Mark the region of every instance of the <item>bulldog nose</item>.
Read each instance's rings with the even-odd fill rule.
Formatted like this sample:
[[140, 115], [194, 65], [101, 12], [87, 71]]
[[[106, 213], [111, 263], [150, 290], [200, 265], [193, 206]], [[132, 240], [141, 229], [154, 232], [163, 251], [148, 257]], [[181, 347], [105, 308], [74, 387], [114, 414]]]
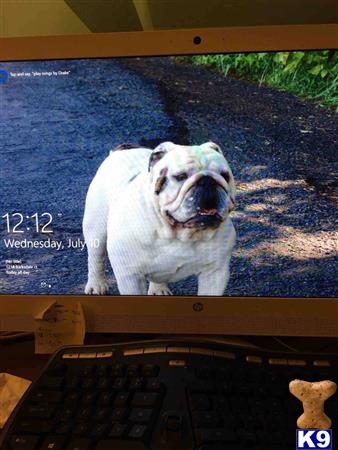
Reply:
[[196, 185], [198, 204], [199, 208], [203, 210], [217, 209], [218, 205], [217, 183], [212, 177], [208, 176], [202, 176], [198, 181]]

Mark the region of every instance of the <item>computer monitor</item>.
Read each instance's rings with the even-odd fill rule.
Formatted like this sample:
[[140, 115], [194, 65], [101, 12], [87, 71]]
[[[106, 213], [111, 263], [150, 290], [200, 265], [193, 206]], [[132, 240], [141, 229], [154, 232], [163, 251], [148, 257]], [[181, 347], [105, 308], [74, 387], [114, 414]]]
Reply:
[[0, 51], [0, 105], [1, 127], [0, 162], [0, 291], [0, 329], [33, 330], [35, 315], [52, 302], [82, 302], [89, 331], [336, 336], [338, 332], [337, 269], [337, 210], [338, 118], [337, 111], [338, 25], [313, 25], [166, 31], [2, 39]]

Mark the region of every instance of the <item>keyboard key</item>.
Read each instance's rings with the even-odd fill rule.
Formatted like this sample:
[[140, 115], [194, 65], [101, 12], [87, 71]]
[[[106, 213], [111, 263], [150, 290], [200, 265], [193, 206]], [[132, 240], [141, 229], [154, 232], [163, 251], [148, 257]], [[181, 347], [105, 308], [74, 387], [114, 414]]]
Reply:
[[124, 407], [121, 407], [113, 409], [113, 414], [112, 412], [111, 420], [114, 422], [118, 422], [123, 420], [128, 414], [128, 408]]
[[112, 376], [117, 377], [123, 377], [125, 373], [125, 365], [121, 364], [116, 364], [112, 369]]
[[127, 366], [126, 375], [129, 377], [137, 377], [139, 375], [140, 371], [140, 366], [136, 364], [132, 364]]
[[65, 442], [65, 437], [61, 436], [47, 436], [44, 440], [39, 450], [51, 450], [49, 449], [56, 450], [62, 450]]
[[97, 393], [95, 392], [88, 392], [84, 394], [82, 398], [82, 404], [85, 405], [89, 405], [94, 403], [96, 399], [97, 395]]
[[75, 404], [79, 401], [80, 397], [80, 393], [79, 393], [75, 391], [69, 391], [64, 400], [64, 405], [68, 407], [74, 407]]
[[143, 376], [148, 378], [151, 377], [157, 377], [160, 369], [159, 366], [152, 364], [147, 364], [143, 366], [142, 370], [142, 374]]
[[[211, 444], [204, 444], [196, 449], [199, 450], [245, 450], [251, 447], [244, 447], [243, 449], [243, 445], [238, 443], [227, 443], [225, 448], [223, 443], [213, 443]], [[289, 450], [284, 448], [283, 450]], [[268, 450], [273, 450], [269, 448]]]
[[120, 438], [124, 437], [127, 431], [128, 427], [128, 425], [126, 424], [117, 423], [115, 424], [114, 424], [109, 434], [109, 437], [116, 438]]
[[139, 377], [135, 377], [137, 378], [132, 378], [130, 382], [129, 389], [132, 390], [138, 390], [142, 389], [142, 388], [144, 384], [144, 379]]
[[270, 429], [271, 431], [283, 429], [285, 428], [285, 415], [281, 414], [272, 414], [274, 415], [268, 414], [266, 416], [266, 427]]
[[87, 406], [82, 406], [84, 407], [80, 407], [77, 411], [76, 418], [77, 421], [83, 421], [88, 419], [92, 412], [92, 408]]
[[218, 412], [222, 419], [223, 424], [223, 428], [231, 430], [238, 427], [241, 427], [241, 416], [236, 416], [232, 413], [226, 412], [226, 413], [219, 411]]
[[18, 425], [17, 426], [17, 432], [25, 434], [42, 434], [49, 433], [52, 431], [53, 427], [52, 423], [48, 421], [44, 420], [22, 419], [24, 420], [19, 421]]
[[113, 389], [116, 390], [125, 390], [127, 385], [127, 379], [125, 378], [116, 378], [113, 384]]
[[190, 407], [192, 411], [198, 410], [199, 411], [209, 410], [211, 406], [211, 403], [209, 397], [205, 394], [193, 394], [189, 397], [190, 399]]
[[232, 393], [233, 389], [233, 385], [229, 382], [225, 381], [223, 381], [219, 386], [220, 389], [222, 394], [228, 395]]
[[96, 358], [102, 359], [103, 358], [108, 359], [112, 358], [113, 354], [113, 351], [107, 351], [103, 352], [97, 352], [96, 354]]
[[100, 377], [98, 381], [96, 387], [98, 389], [106, 389], [110, 386], [111, 382], [111, 379], [108, 377]]
[[76, 436], [84, 436], [88, 435], [89, 431], [89, 428], [87, 423], [83, 422], [76, 424], [73, 430], [73, 434]]
[[144, 392], [137, 392], [139, 393], [135, 393], [132, 402], [132, 406], [143, 407], [150, 407], [155, 406], [159, 398], [159, 394], [154, 392], [148, 392], [150, 393]]
[[214, 443], [218, 442], [227, 443], [236, 442], [237, 436], [234, 431], [220, 428], [213, 429], [201, 429], [197, 430], [196, 434], [196, 438], [199, 445], [206, 443]]
[[192, 417], [193, 426], [197, 428], [215, 428], [219, 426], [220, 424], [220, 417], [216, 412], [210, 411], [197, 411], [193, 412]]
[[82, 381], [82, 388], [85, 389], [93, 389], [95, 386], [96, 380], [94, 378], [90, 377], [86, 378]]
[[151, 409], [133, 408], [129, 417], [129, 421], [136, 423], [145, 423], [149, 422], [152, 416], [153, 410]]
[[47, 404], [55, 403], [59, 403], [62, 399], [63, 395], [62, 392], [58, 391], [42, 390], [37, 390], [30, 395], [29, 399], [31, 403], [49, 403]]
[[248, 407], [248, 404], [247, 399], [242, 397], [237, 396], [235, 397], [231, 397], [230, 400], [231, 407], [234, 412], [240, 411], [238, 412], [243, 413], [243, 411], [247, 411]]
[[190, 384], [189, 387], [189, 391], [192, 393], [212, 393], [214, 389], [214, 385], [213, 382], [205, 380], [196, 380]]
[[284, 442], [285, 444], [286, 440], [286, 434], [284, 429], [284, 432], [283, 432], [276, 430], [277, 431], [272, 431], [268, 430], [270, 431], [264, 435], [265, 438], [264, 443], [267, 444], [278, 444]]
[[112, 366], [110, 365], [99, 365], [97, 368], [97, 372], [96, 372], [98, 377], [103, 377], [103, 378], [107, 376], [111, 375], [112, 370]]
[[244, 396], [248, 396], [255, 393], [256, 391], [255, 387], [257, 387], [254, 384], [247, 381], [243, 381], [243, 383], [241, 383], [234, 385], [234, 389], [236, 392], [237, 393]]
[[81, 377], [89, 377], [93, 375], [96, 371], [97, 370], [97, 366], [94, 364], [90, 365], [88, 365], [83, 368], [81, 372]]
[[10, 446], [11, 450], [35, 450], [37, 446], [38, 440], [39, 442], [39, 437], [30, 435], [24, 436], [20, 436], [14, 435], [11, 440], [10, 442]]
[[108, 425], [107, 423], [98, 423], [100, 424], [95, 424], [92, 428], [90, 433], [91, 437], [95, 439], [99, 439], [105, 437], [106, 433], [107, 433]]
[[142, 348], [133, 348], [131, 349], [127, 349], [123, 351], [124, 356], [129, 356], [142, 355], [144, 351], [144, 349]]
[[229, 413], [231, 408], [230, 409], [230, 404], [228, 399], [226, 396], [220, 395], [214, 395], [216, 396], [212, 396], [212, 400], [214, 407], [214, 409], [218, 411], [222, 411], [224, 413]]
[[231, 370], [230, 372], [229, 368], [216, 368], [214, 371], [214, 377], [216, 380], [221, 381], [230, 380], [231, 376]]
[[73, 375], [68, 377], [67, 377], [65, 381], [65, 388], [69, 390], [74, 390], [80, 387], [80, 380], [78, 376]]
[[246, 414], [242, 414], [241, 419], [245, 428], [247, 429], [251, 429], [260, 428], [260, 424], [257, 420], [257, 417], [253, 415], [251, 415], [248, 411]]
[[212, 377], [213, 373], [212, 369], [209, 367], [197, 367], [195, 371], [196, 377], [202, 379], [208, 379]]
[[94, 352], [81, 352], [81, 354], [80, 352], [78, 356], [79, 358], [80, 359], [85, 360], [92, 359], [92, 360], [96, 358], [96, 353]]
[[256, 397], [252, 397], [248, 399], [249, 408], [253, 414], [262, 413], [264, 414], [266, 409], [266, 402], [265, 398]]
[[76, 411], [76, 404], [72, 403], [74, 404], [67, 405], [63, 408], [60, 414], [60, 420], [63, 421], [67, 421], [73, 419], [74, 415]]
[[66, 422], [60, 423], [56, 428], [54, 432], [55, 434], [60, 435], [64, 435], [68, 434], [72, 431], [73, 427], [73, 424], [72, 424], [67, 421]]
[[127, 405], [130, 397], [130, 393], [128, 392], [118, 392], [116, 396], [114, 402], [114, 406], [118, 407], [122, 407]]
[[78, 439], [73, 439], [66, 448], [65, 450], [90, 450], [92, 442], [91, 440], [83, 438], [76, 438]]
[[98, 400], [98, 404], [103, 406], [107, 406], [111, 404], [114, 397], [114, 393], [109, 391], [103, 391], [99, 396]]
[[146, 389], [150, 391], [153, 391], [160, 392], [163, 386], [159, 378], [149, 378], [147, 381], [146, 385]]
[[175, 433], [177, 437], [179, 432], [181, 434], [183, 427], [184, 420], [183, 415], [177, 412], [173, 411], [171, 412], [167, 412], [164, 417], [164, 428], [165, 432], [169, 432], [170, 434]]
[[97, 422], [104, 422], [107, 418], [110, 412], [110, 408], [106, 407], [100, 407], [95, 410], [95, 414], [94, 415], [93, 420]]
[[134, 425], [131, 429], [128, 435], [130, 438], [137, 439], [142, 439], [145, 435], [147, 428], [146, 426], [142, 425]]
[[250, 444], [248, 443], [253, 444], [257, 442], [257, 437], [255, 433], [250, 431], [241, 429], [242, 430], [237, 430], [237, 435], [239, 440], [245, 443]]
[[41, 405], [43, 406], [37, 405], [27, 406], [23, 411], [23, 415], [24, 417], [33, 418], [46, 419], [50, 419], [54, 414], [56, 409], [55, 407], [51, 405], [47, 406]]
[[[110, 439], [112, 440], [106, 440], [100, 441], [97, 445], [94, 450], [147, 450], [150, 448], [141, 442], [137, 441], [120, 440], [116, 440]], [[134, 436], [129, 436], [132, 437]]]
[[223, 444], [219, 444], [215, 443], [217, 444], [205, 444], [197, 448], [199, 449], [197, 450], [243, 450], [243, 448], [234, 444], [227, 445], [226, 449], [224, 448]]

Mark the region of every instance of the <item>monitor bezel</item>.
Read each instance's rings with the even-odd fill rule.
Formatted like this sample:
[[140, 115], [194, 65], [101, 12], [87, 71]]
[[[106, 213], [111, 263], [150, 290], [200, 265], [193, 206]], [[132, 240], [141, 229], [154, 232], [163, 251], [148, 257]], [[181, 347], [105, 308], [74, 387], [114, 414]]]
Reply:
[[[96, 332], [160, 333], [299, 336], [338, 336], [338, 300], [334, 298], [196, 297], [156, 297], [94, 296], [0, 295], [0, 330], [35, 331], [34, 317], [54, 301], [70, 305], [79, 300], [84, 308], [87, 331]], [[338, 49], [338, 24], [317, 25], [267, 26], [251, 27], [235, 27], [203, 29], [167, 30], [144, 32], [102, 33], [64, 36], [16, 37], [0, 38], [0, 61], [39, 60], [174, 55], [232, 52]], [[195, 37], [200, 37], [200, 43], [196, 44]]]

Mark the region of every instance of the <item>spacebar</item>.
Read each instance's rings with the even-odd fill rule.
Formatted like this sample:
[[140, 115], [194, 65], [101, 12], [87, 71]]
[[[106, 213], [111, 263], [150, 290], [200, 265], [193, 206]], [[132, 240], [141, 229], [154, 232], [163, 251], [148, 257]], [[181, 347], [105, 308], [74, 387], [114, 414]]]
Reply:
[[123, 440], [117, 440], [113, 439], [115, 440], [103, 440], [99, 442], [95, 448], [95, 450], [148, 450], [149, 448], [150, 447], [146, 447], [143, 443], [134, 441]]

